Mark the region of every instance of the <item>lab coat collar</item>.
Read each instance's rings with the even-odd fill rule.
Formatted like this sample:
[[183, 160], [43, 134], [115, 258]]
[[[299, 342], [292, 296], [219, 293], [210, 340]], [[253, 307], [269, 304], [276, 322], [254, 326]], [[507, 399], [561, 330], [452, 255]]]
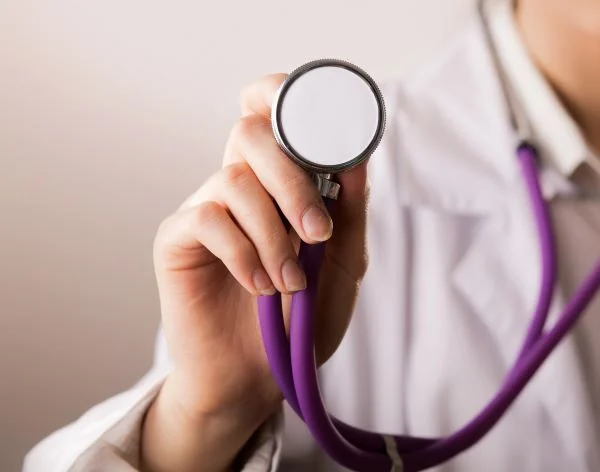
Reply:
[[[516, 151], [519, 140], [510, 123], [507, 105], [491, 54], [487, 46], [479, 19], [474, 16], [463, 34], [428, 68], [411, 77], [399, 88], [394, 81], [383, 85], [387, 106], [393, 110], [387, 132], [379, 150], [384, 154], [402, 156], [387, 166], [374, 166], [375, 172], [392, 172], [400, 187], [394, 191], [400, 204], [412, 207], [423, 207], [448, 213], [477, 216], [498, 215], [510, 206], [510, 195], [520, 191], [523, 204], [530, 205]], [[584, 161], [590, 152], [580, 132], [528, 57], [513, 24], [509, 23], [501, 27], [498, 45], [504, 51], [515, 51], [517, 65], [525, 71], [518, 87], [524, 94], [526, 86], [536, 88], [540, 82], [545, 91], [539, 94], [542, 111], [536, 110], [530, 96], [527, 107], [537, 117], [535, 121], [541, 130], [541, 115], [547, 116], [553, 131], [538, 149], [542, 159], [539, 174], [542, 191], [548, 201], [556, 195], [573, 195], [576, 191], [569, 179], [568, 170]], [[508, 0], [501, 0], [505, 7], [490, 19], [493, 25], [514, 21], [509, 16]], [[545, 154], [566, 158], [556, 165], [544, 161]], [[517, 78], [517, 71], [514, 64], [509, 68]]]
[[[515, 152], [518, 139], [508, 120], [509, 113], [491, 55], [484, 40], [479, 20], [474, 17], [465, 32], [433, 66], [412, 77], [403, 91], [392, 90], [386, 98], [394, 108], [402, 111], [392, 118], [399, 123], [390, 123], [388, 134], [401, 130], [402, 134], [392, 137], [402, 155], [409, 158], [398, 164], [401, 200], [417, 205], [465, 214], [487, 214], [503, 207], [506, 192], [521, 184], [522, 176]], [[502, 64], [510, 83], [532, 124], [535, 144], [543, 161], [540, 176], [544, 196], [549, 200], [558, 195], [574, 195], [577, 190], [569, 178], [574, 170], [582, 163], [595, 158], [578, 127], [528, 55], [517, 30], [509, 0], [491, 1], [490, 22]], [[421, 162], [417, 157], [424, 144], [427, 153], [437, 155], [436, 172], [431, 171], [431, 161]], [[452, 148], [460, 147], [460, 158], [444, 159], [446, 138], [452, 139]], [[486, 97], [482, 104], [474, 97]], [[465, 134], [464, 129], [474, 130], [472, 134]], [[428, 125], [423, 127], [422, 120], [428, 120]], [[430, 138], [424, 137], [422, 133], [430, 133]]]
[[491, 2], [490, 15], [491, 32], [498, 51], [501, 66], [508, 79], [509, 86], [523, 108], [532, 128], [536, 145], [539, 147], [542, 159], [566, 176], [570, 176], [580, 164], [586, 161], [590, 153], [584, 136], [550, 85], [536, 66], [527, 51], [517, 27], [512, 2], [503, 0]]

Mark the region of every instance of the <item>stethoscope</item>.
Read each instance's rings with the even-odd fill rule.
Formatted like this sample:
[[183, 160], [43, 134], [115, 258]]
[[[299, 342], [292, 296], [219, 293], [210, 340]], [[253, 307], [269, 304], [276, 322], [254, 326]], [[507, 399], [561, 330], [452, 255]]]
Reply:
[[[314, 314], [318, 277], [324, 253], [324, 244], [300, 245], [299, 260], [307, 275], [307, 288], [293, 295], [292, 302], [289, 340], [284, 325], [280, 294], [260, 297], [258, 301], [260, 322], [265, 349], [274, 376], [289, 405], [303, 419], [318, 445], [334, 460], [347, 469], [366, 472], [419, 471], [439, 465], [474, 445], [490, 431], [512, 404], [548, 356], [571, 329], [600, 287], [600, 262], [566, 306], [556, 324], [550, 329], [544, 329], [556, 281], [556, 249], [548, 209], [542, 195], [538, 174], [538, 152], [533, 142], [528, 121], [512, 94], [500, 64], [498, 54], [492, 39], [484, 7], [485, 0], [479, 0], [478, 9], [484, 32], [502, 88], [511, 124], [518, 138], [516, 153], [530, 197], [542, 255], [542, 279], [536, 310], [515, 363], [497, 393], [475, 418], [451, 435], [439, 438], [388, 435], [357, 429], [328, 414], [323, 403], [318, 382], [314, 350]], [[313, 175], [320, 191], [329, 206], [333, 206], [341, 189], [335, 181], [335, 174], [352, 168], [367, 160], [380, 141], [385, 127], [385, 109], [383, 97], [374, 81], [361, 69], [347, 62], [336, 60], [318, 60], [304, 65], [291, 73], [278, 91], [272, 107], [272, 123], [275, 136], [282, 150], [294, 161]]]

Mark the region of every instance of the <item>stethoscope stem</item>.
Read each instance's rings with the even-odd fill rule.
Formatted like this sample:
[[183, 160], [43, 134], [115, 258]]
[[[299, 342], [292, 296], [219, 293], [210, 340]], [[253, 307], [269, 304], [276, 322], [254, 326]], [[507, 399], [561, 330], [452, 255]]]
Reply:
[[[325, 244], [311, 245], [301, 244], [299, 258], [307, 276], [308, 285], [305, 290], [294, 295], [292, 300], [289, 342], [284, 325], [280, 295], [259, 298], [259, 317], [267, 356], [277, 382], [289, 404], [306, 423], [318, 444], [335, 460], [345, 467], [358, 471], [388, 471], [393, 467], [383, 435], [354, 428], [329, 415], [325, 409], [319, 388], [314, 350], [314, 320], [318, 291], [318, 277], [324, 255]], [[542, 255], [542, 282], [535, 314], [513, 368], [509, 371], [499, 392], [475, 418], [455, 433], [445, 438], [427, 438], [404, 436], [393, 436], [397, 451], [402, 457], [404, 471], [413, 472], [432, 467], [450, 459], [473, 445], [489, 432], [512, 404], [547, 357], [565, 336], [583, 312], [600, 287], [600, 262], [579, 290], [567, 305], [559, 320], [553, 328], [543, 333], [556, 279], [556, 254], [549, 212], [541, 191], [538, 177], [537, 152], [533, 146], [523, 142], [518, 148], [518, 156], [529, 193], [537, 227]]]

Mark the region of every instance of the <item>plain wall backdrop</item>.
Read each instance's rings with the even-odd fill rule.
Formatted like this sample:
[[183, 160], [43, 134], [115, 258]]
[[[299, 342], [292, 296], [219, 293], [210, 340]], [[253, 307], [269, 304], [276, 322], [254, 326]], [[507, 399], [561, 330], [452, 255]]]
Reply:
[[472, 0], [275, 0], [75, 1], [0, 0], [0, 471], [19, 471], [24, 453], [46, 434], [80, 415], [93, 404], [131, 385], [150, 365], [153, 339], [160, 317], [151, 259], [152, 242], [158, 223], [218, 167], [228, 131], [237, 116], [239, 88], [268, 72], [288, 71], [306, 61], [323, 57], [339, 57], [358, 63], [378, 79], [404, 74], [425, 61], [459, 30], [472, 6]]

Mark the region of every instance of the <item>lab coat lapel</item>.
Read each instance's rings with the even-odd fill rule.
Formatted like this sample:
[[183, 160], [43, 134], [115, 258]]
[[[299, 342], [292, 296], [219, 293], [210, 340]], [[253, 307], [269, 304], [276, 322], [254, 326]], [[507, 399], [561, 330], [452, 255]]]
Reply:
[[[541, 276], [540, 250], [529, 199], [515, 154], [515, 136], [508, 121], [500, 84], [479, 28], [473, 28], [461, 44], [460, 54], [441, 64], [436, 76], [407, 97], [391, 95], [391, 107], [406, 110], [406, 118], [400, 117], [402, 135], [395, 138], [402, 156], [402, 201], [412, 208], [426, 207], [462, 218], [469, 214], [476, 225], [466, 248], [450, 269], [451, 283], [488, 329], [506, 370], [512, 366], [523, 341], [537, 301]], [[541, 404], [561, 442], [582, 464], [577, 470], [589, 470], [589, 457], [581, 457], [582, 443], [590, 454], [598, 454], [592, 419], [585, 415], [589, 410], [584, 380], [573, 339], [569, 337], [552, 354], [551, 361], [541, 368], [517, 401], [530, 401], [534, 412]], [[542, 187], [547, 200], [564, 189], [549, 169], [541, 174]], [[547, 324], [552, 326], [565, 304], [558, 289]]]
[[[520, 349], [537, 303], [541, 277], [541, 259], [536, 226], [530, 210], [529, 196], [522, 180], [517, 178], [507, 184], [503, 202], [498, 208], [480, 219], [479, 228], [469, 247], [457, 264], [453, 272], [453, 283], [474, 309], [488, 328], [507, 370], [512, 366]], [[585, 415], [586, 408], [582, 408], [586, 401], [584, 378], [579, 365], [573, 339], [569, 338], [562, 342], [552, 355], [552, 362], [544, 364], [522, 394], [534, 401], [541, 401], [561, 438], [561, 442], [574, 452], [582, 449], [580, 445], [593, 440], [593, 423]], [[547, 326], [553, 325], [565, 305], [558, 287]], [[542, 185], [547, 196], [555, 195], [557, 188], [546, 172], [542, 177]], [[581, 458], [583, 471], [586, 458]], [[588, 450], [592, 451], [596, 448], [591, 444]]]
[[516, 182], [505, 194], [503, 205], [489, 214], [482, 217], [470, 245], [458, 262], [453, 273], [453, 282], [488, 327], [493, 338], [496, 342], [504, 360], [507, 364], [512, 361], [525, 333], [529, 319], [524, 313], [530, 313], [535, 305], [540, 268], [535, 230], [524, 208], [528, 204], [522, 196], [523, 190]]

